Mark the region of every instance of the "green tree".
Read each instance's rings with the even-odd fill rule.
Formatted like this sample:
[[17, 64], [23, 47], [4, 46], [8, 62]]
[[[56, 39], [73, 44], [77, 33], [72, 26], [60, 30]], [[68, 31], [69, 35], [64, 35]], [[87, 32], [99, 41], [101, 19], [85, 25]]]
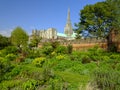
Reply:
[[17, 27], [12, 31], [11, 36], [11, 40], [12, 44], [16, 46], [20, 49], [22, 49], [26, 47], [28, 42], [28, 35], [21, 27]]
[[106, 0], [106, 2], [112, 9], [112, 11], [110, 11], [114, 14], [114, 18], [113, 25], [112, 25], [115, 29], [119, 29], [120, 31], [120, 0]]
[[31, 41], [30, 39], [30, 43], [29, 46], [32, 47], [37, 47], [41, 39], [41, 37], [34, 35], [33, 34]]
[[105, 38], [107, 35], [109, 31], [112, 26], [114, 20], [115, 20], [114, 16], [115, 18], [115, 14], [111, 11], [113, 11], [113, 7], [109, 4], [106, 2], [99, 2], [93, 5], [89, 5], [85, 6], [83, 10], [81, 10], [80, 15], [81, 16], [80, 21], [78, 24], [75, 24], [76, 28], [77, 27], [76, 31], [78, 34], [78, 35], [80, 34], [82, 30], [86, 30], [87, 31], [92, 35], [96, 37]]
[[10, 38], [0, 35], [0, 49], [2, 49], [10, 45], [11, 45]]

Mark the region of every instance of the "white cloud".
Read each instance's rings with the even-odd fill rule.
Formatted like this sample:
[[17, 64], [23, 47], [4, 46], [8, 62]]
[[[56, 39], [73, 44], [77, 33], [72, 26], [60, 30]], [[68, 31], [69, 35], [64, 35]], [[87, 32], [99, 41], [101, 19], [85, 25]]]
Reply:
[[3, 34], [1, 35], [5, 36], [9, 37], [10, 36], [13, 29], [9, 29], [7, 30], [0, 30], [0, 34]]

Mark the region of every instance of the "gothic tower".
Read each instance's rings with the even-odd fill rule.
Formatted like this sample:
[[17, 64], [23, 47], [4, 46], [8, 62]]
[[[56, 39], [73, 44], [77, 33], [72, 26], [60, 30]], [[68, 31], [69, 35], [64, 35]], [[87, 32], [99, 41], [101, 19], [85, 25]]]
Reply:
[[66, 25], [64, 29], [64, 33], [69, 37], [73, 34], [72, 26], [70, 18], [70, 9], [68, 9], [67, 21]]

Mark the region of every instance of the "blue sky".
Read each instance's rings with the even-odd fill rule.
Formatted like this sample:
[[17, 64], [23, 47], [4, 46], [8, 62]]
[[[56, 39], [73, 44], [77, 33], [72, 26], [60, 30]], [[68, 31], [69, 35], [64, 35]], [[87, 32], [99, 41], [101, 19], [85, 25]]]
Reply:
[[79, 21], [80, 16], [79, 15], [81, 8], [82, 10], [84, 6], [88, 4], [94, 4], [97, 2], [104, 1], [102, 0], [0, 0], [0, 34], [9, 35], [10, 35], [10, 33], [15, 27], [19, 26], [23, 28], [29, 34], [31, 34], [33, 28], [34, 29], [39, 29], [37, 30], [43, 29], [47, 29], [51, 27], [56, 28], [58, 32], [62, 32], [64, 31], [64, 27], [66, 23], [67, 18], [67, 14], [68, 8], [70, 8], [71, 18], [73, 29], [74, 27], [74, 23], [78, 23]]

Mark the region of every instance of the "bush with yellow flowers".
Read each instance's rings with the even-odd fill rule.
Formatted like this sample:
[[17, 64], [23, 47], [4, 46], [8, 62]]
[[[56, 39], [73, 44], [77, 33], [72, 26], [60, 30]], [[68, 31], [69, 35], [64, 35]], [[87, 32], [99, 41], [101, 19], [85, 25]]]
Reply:
[[66, 58], [65, 55], [59, 55], [57, 56], [56, 57], [57, 60], [62, 60]]
[[35, 58], [32, 63], [36, 66], [38, 67], [42, 67], [42, 66], [46, 59], [45, 57], [38, 57], [40, 58]]

